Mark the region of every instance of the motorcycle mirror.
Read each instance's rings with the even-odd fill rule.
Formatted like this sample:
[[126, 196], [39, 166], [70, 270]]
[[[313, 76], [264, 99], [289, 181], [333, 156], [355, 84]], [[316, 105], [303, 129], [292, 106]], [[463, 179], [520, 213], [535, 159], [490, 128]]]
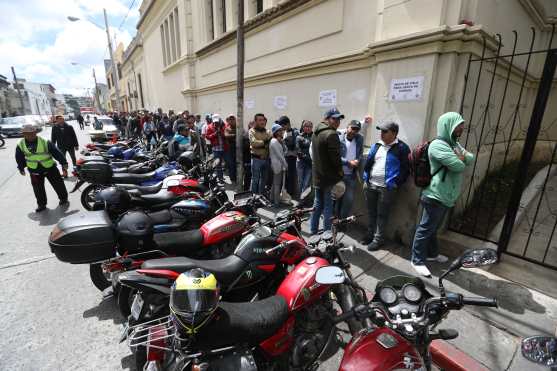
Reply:
[[470, 250], [464, 253], [459, 259], [459, 263], [460, 267], [465, 268], [474, 268], [493, 264], [497, 262], [498, 258], [496, 251], [492, 249], [487, 248], [485, 249], [478, 249]]
[[337, 284], [344, 283], [346, 278], [344, 271], [340, 268], [336, 266], [326, 266], [318, 269], [316, 273], [316, 282], [320, 284]]
[[549, 336], [533, 336], [523, 340], [521, 347], [522, 355], [528, 360], [535, 363], [541, 364], [547, 367], [557, 367], [557, 339]]

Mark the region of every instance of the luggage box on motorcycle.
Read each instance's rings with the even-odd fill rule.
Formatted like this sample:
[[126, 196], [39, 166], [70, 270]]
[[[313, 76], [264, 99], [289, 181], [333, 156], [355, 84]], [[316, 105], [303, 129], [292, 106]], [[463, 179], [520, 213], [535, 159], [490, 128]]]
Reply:
[[90, 263], [105, 260], [115, 256], [115, 244], [116, 238], [112, 223], [107, 214], [103, 211], [91, 211], [68, 216], [60, 220], [51, 233], [49, 237], [49, 243], [51, 250], [60, 261], [76, 264]]
[[106, 184], [110, 183], [113, 174], [112, 170], [111, 165], [105, 162], [99, 162], [94, 161], [90, 162], [87, 162], [82, 165], [79, 171], [80, 178], [88, 183], [97, 184]]
[[128, 211], [120, 217], [116, 226], [118, 246], [119, 252], [121, 255], [150, 250], [154, 248], [153, 236], [154, 234], [154, 227], [151, 219], [144, 211]]

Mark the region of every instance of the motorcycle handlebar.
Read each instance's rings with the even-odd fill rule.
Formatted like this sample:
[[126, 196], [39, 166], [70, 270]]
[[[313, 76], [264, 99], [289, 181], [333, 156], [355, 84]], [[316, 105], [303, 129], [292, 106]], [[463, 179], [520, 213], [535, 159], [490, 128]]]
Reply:
[[471, 297], [463, 297], [462, 300], [462, 304], [465, 305], [483, 306], [488, 307], [498, 307], [497, 300], [496, 298]]

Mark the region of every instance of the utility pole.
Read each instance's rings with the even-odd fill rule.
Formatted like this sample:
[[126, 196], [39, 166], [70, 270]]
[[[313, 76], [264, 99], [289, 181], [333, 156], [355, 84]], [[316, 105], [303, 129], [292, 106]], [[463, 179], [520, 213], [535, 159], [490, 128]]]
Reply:
[[244, 97], [244, 60], [245, 54], [244, 45], [244, 0], [238, 0], [238, 14], [237, 37], [237, 113], [236, 136], [236, 155], [237, 177], [237, 191], [243, 191], [243, 185], [244, 171], [243, 164], [243, 145], [244, 121], [243, 117]]
[[92, 68], [93, 75], [95, 87], [95, 100], [100, 114], [102, 110], [101, 104], [100, 106], [99, 92], [96, 77], [95, 70], [96, 69]]
[[106, 9], [103, 9], [105, 25], [107, 35], [108, 45], [111, 62], [112, 67], [114, 84], [116, 95], [116, 103], [118, 111], [122, 113], [122, 108], [120, 100], [119, 79], [117, 68], [116, 64], [114, 60], [113, 53], [111, 38], [110, 36], [108, 23]]
[[12, 65], [11, 69], [13, 76], [14, 82], [14, 86], [15, 86], [19, 97], [21, 108], [21, 115], [23, 115], [25, 114], [25, 110], [23, 98], [21, 92], [19, 88], [19, 84], [17, 81], [17, 79], [14, 67]]

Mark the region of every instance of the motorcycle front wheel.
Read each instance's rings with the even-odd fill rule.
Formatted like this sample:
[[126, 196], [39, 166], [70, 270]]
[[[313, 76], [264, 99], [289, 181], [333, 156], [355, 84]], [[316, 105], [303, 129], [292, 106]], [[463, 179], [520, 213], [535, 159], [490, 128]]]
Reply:
[[90, 276], [91, 280], [95, 287], [101, 291], [103, 291], [107, 288], [111, 286], [111, 282], [106, 276], [102, 269], [102, 266], [99, 262], [95, 264], [90, 264]]
[[5, 141], [3, 137], [0, 136], [0, 148], [4, 146], [5, 145]]
[[104, 186], [96, 184], [90, 184], [84, 189], [83, 189], [80, 200], [82, 205], [87, 211], [91, 211], [94, 210], [95, 198], [95, 197], [101, 190], [105, 188]]

